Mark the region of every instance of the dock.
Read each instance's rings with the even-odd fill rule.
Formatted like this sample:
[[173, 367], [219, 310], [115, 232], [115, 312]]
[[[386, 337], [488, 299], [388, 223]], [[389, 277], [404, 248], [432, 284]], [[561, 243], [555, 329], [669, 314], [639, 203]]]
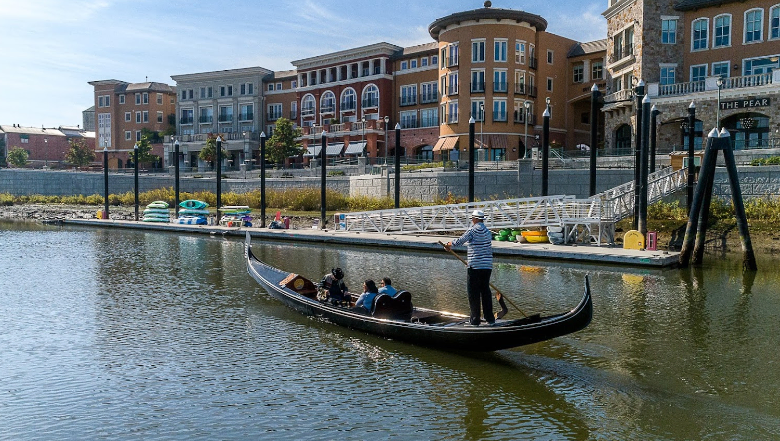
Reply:
[[[66, 219], [59, 222], [65, 225], [75, 225], [100, 228], [117, 228], [189, 234], [198, 234], [232, 236], [243, 238], [248, 231], [252, 238], [279, 241], [332, 244], [339, 244], [349, 246], [365, 246], [426, 251], [442, 251], [439, 241], [444, 243], [454, 240], [458, 236], [446, 235], [421, 235], [356, 232], [326, 229], [273, 229], [250, 227], [229, 227], [213, 225], [187, 225], [167, 223], [155, 223], [136, 221], [90, 219]], [[680, 252], [663, 250], [654, 251], [625, 249], [616, 246], [600, 245], [556, 245], [549, 243], [521, 243], [493, 241], [493, 256], [517, 257], [553, 261], [577, 262], [591, 264], [621, 265], [635, 267], [662, 268], [676, 266]], [[466, 247], [455, 247], [456, 251]]]

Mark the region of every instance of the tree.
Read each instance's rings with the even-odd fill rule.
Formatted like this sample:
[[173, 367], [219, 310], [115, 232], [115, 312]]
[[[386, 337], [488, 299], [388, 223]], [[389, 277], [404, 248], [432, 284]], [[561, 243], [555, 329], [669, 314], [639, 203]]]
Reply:
[[7, 165], [6, 162], [5, 140], [2, 138], [0, 138], [0, 167], [4, 167]]
[[26, 150], [18, 147], [12, 147], [8, 153], [7, 158], [8, 163], [18, 168], [22, 168], [26, 166], [28, 162], [29, 154]]
[[[210, 133], [207, 138], [205, 147], [200, 151], [199, 156], [200, 159], [207, 162], [211, 164], [212, 168], [216, 159], [216, 139], [219, 135], [223, 140], [222, 145], [225, 146], [226, 144], [224, 135]], [[228, 153], [224, 146], [221, 151], [221, 157], [226, 158]]]
[[294, 128], [291, 120], [282, 117], [277, 120], [273, 135], [268, 140], [266, 146], [266, 160], [275, 163], [283, 163], [288, 157], [300, 155], [303, 151], [302, 147], [296, 139], [302, 137], [302, 132], [300, 128]]
[[78, 167], [83, 167], [88, 165], [94, 161], [96, 157], [95, 152], [88, 147], [84, 139], [76, 139], [74, 138], [69, 141], [70, 148], [65, 157], [66, 161], [72, 165]]
[[[136, 143], [138, 146], [138, 163], [153, 163], [158, 162], [160, 158], [156, 155], [152, 155], [150, 152], [152, 147], [149, 136], [142, 132], [141, 140]], [[131, 160], [133, 160], [134, 153], [131, 153]], [[148, 130], [147, 128], [142, 130]]]

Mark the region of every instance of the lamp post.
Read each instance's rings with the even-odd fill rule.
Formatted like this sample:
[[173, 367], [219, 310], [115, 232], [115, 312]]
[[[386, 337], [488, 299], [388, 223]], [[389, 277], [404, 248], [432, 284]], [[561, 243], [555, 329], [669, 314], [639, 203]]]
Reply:
[[474, 200], [474, 137], [475, 121], [473, 115], [469, 120], [469, 155], [468, 190], [468, 202], [473, 204]]
[[543, 147], [542, 157], [542, 196], [548, 196], [549, 164], [549, 138], [550, 120], [551, 114], [549, 104], [549, 102], [543, 114], [543, 142], [542, 149]]
[[139, 221], [139, 176], [138, 159], [139, 145], [137, 141], [134, 146], [134, 154], [133, 158], [134, 166], [134, 195], [135, 217], [135, 221]]
[[107, 147], [104, 147], [103, 152], [103, 161], [104, 183], [104, 208], [103, 219], [109, 219], [109, 196], [108, 173], [108, 152]]
[[178, 140], [175, 140], [174, 145], [174, 159], [175, 181], [175, 214], [178, 219], [179, 210], [180, 188], [180, 167], [179, 163], [180, 145]]
[[694, 163], [695, 126], [695, 118], [696, 108], [694, 102], [692, 101], [688, 108], [688, 162], [687, 196], [687, 208], [689, 212], [692, 205], [694, 186], [694, 176], [695, 172]]
[[600, 93], [596, 84], [593, 84], [591, 89], [590, 130], [590, 159], [589, 164], [590, 168], [589, 177], [589, 192], [590, 196], [594, 196], [596, 193], [596, 177], [597, 155], [597, 147], [598, 113], [598, 101]]
[[661, 112], [657, 109], [655, 104], [651, 107], [650, 133], [650, 173], [655, 172], [656, 168], [656, 158], [657, 136], [657, 117]]
[[261, 187], [261, 196], [260, 194], [261, 199], [260, 203], [261, 207], [261, 222], [260, 224], [261, 228], [265, 228], [266, 224], [265, 221], [266, 209], [266, 190], [265, 186], [266, 170], [265, 154], [266, 142], [266, 135], [263, 130], [260, 135], [260, 147]]
[[720, 127], [720, 117], [721, 103], [720, 105], [721, 97], [721, 90], [724, 83], [724, 80], [722, 76], [719, 76], [716, 81], [717, 87], [718, 87], [717, 98], [716, 122], [716, 128]]
[[638, 229], [639, 202], [640, 182], [640, 170], [642, 130], [642, 103], [645, 93], [645, 85], [644, 81], [640, 79], [635, 88], [635, 94], [636, 102], [635, 106], [636, 122], [635, 145], [634, 158], [634, 217], [632, 226], [634, 230]]
[[385, 158], [385, 168], [387, 176], [386, 179], [386, 197], [390, 198], [390, 180], [388, 158], [388, 125], [390, 120], [389, 116], [384, 116], [384, 130], [385, 140], [384, 144], [385, 150], [384, 154]]
[[397, 123], [395, 127], [395, 138], [396, 136], [395, 145], [395, 205], [394, 205], [396, 209], [400, 208], [400, 169], [401, 147], [400, 143], [401, 129], [400, 123]]
[[647, 215], [648, 193], [648, 152], [650, 124], [651, 108], [651, 100], [646, 94], [642, 102], [643, 108], [642, 136], [640, 158], [640, 190], [639, 199], [638, 230], [644, 237], [647, 233]]
[[525, 111], [524, 120], [525, 124], [524, 143], [524, 158], [528, 153], [528, 146], [527, 142], [528, 132], [528, 120], [530, 116], [530, 111], [531, 101], [525, 100], [523, 104]]
[[483, 133], [484, 117], [484, 103], [481, 103], [479, 107], [480, 115], [479, 114], [480, 122], [480, 145], [479, 149], [482, 150], [484, 147]]
[[[366, 121], [365, 117], [362, 117], [361, 120], [362, 133], [361, 138], [361, 144], [364, 152], [367, 150], [365, 144], [365, 125]], [[368, 156], [368, 152], [366, 152], [367, 157]]]
[[47, 169], [48, 169], [48, 139], [44, 138], [45, 147], [44, 150], [45, 165], [44, 168]]
[[320, 154], [321, 166], [321, 210], [320, 229], [325, 229], [326, 213], [326, 158], [327, 136], [327, 132], [323, 129], [321, 136], [321, 150]]
[[218, 225], [221, 218], [220, 212], [219, 210], [221, 206], [221, 163], [222, 159], [221, 156], [222, 140], [221, 136], [217, 136], [216, 141], [216, 205], [217, 211], [216, 215], [217, 223]]

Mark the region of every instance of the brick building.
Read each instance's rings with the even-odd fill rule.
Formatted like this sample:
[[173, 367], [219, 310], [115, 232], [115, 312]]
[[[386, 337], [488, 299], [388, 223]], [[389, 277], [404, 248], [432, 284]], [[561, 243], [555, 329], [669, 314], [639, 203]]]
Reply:
[[75, 140], [83, 140], [88, 148], [95, 149], [95, 139], [94, 132], [86, 132], [77, 127], [44, 128], [28, 127], [13, 124], [0, 126], [0, 136], [5, 146], [3, 153], [7, 156], [8, 151], [16, 147], [24, 149], [28, 154], [28, 160], [31, 167], [42, 167], [65, 166], [65, 157], [70, 148], [70, 141]]

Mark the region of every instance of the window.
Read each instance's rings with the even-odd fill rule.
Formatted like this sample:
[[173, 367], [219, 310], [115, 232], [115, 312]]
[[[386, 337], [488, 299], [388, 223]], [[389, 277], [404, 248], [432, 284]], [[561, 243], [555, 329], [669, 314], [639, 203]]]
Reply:
[[485, 62], [485, 40], [473, 40], [472, 43], [472, 62], [476, 63], [477, 62]]
[[163, 121], [163, 112], [159, 111], [157, 113], [157, 123], [162, 123]]
[[705, 64], [703, 65], [699, 65], [691, 66], [690, 80], [693, 82], [700, 81], [704, 81], [707, 75], [707, 65]]
[[142, 113], [143, 117], [143, 121], [144, 123], [148, 123], [149, 121], [149, 112], [147, 111], [143, 111]]
[[213, 122], [213, 108], [211, 107], [202, 107], [200, 108], [199, 109], [200, 115], [199, 119], [199, 123], [209, 124]]
[[427, 57], [423, 57], [420, 61], [421, 63], [421, 67], [425, 67], [428, 66], [429, 59]]
[[157, 93], [157, 103], [158, 105], [162, 105], [163, 103], [163, 94], [159, 93]]
[[438, 101], [438, 87], [437, 82], [429, 82], [427, 83], [422, 83], [420, 86], [420, 92], [421, 96], [420, 99], [421, 103], [430, 103]]
[[432, 57], [431, 55], [431, 65], [435, 65], [434, 66], [438, 65], [438, 57], [437, 55], [433, 55]]
[[191, 124], [193, 123], [194, 115], [194, 110], [192, 109], [182, 109], [181, 112], [180, 124]]
[[414, 105], [418, 102], [416, 101], [417, 89], [417, 84], [412, 84], [414, 85], [409, 85], [401, 86], [401, 100], [400, 105], [403, 106]]
[[447, 66], [451, 67], [452, 66], [457, 66], [459, 63], [459, 43], [448, 44], [449, 52], [449, 57], [447, 61]]
[[136, 131], [135, 134], [136, 142], [140, 142], [142, 138], [142, 132], [140, 131]]
[[143, 95], [143, 104], [148, 104], [149, 102], [149, 96], [148, 92], [144, 92]]
[[412, 59], [414, 60], [410, 60], [410, 69], [414, 69], [417, 68], [417, 64], [418, 60], [416, 59]]
[[219, 123], [229, 123], [233, 121], [233, 105], [227, 106], [220, 106], [219, 111]]
[[589, 124], [590, 118], [590, 116], [588, 112], [582, 112], [580, 122], [585, 125]]
[[475, 121], [479, 122], [480, 121], [484, 121], [484, 100], [471, 100], [471, 117], [473, 117]]
[[485, 89], [485, 70], [472, 70], [471, 75], [471, 86], [470, 90], [474, 93], [484, 93]]
[[302, 116], [313, 116], [315, 112], [316, 101], [313, 95], [307, 94], [302, 101]]
[[125, 122], [131, 122], [131, 112], [125, 112]]
[[714, 22], [714, 27], [713, 34], [714, 32], [713, 48], [731, 46], [731, 37], [730, 32], [731, 26], [731, 16], [726, 14], [715, 17]]
[[676, 42], [677, 22], [677, 18], [670, 18], [668, 19], [662, 19], [662, 35], [661, 42], [664, 44], [675, 44]]
[[96, 116], [98, 117], [98, 137], [99, 147], [111, 147], [111, 113], [100, 113]]
[[240, 121], [252, 121], [253, 119], [253, 104], [243, 104], [239, 106], [240, 110], [239, 117]]
[[552, 92], [553, 90], [553, 78], [548, 77], [547, 80], [547, 90], [548, 92]]
[[[279, 83], [276, 83], [276, 91], [283, 90], [283, 85], [280, 81]], [[231, 96], [232, 94], [232, 86], [229, 86], [229, 87], [231, 91]]]
[[417, 112], [413, 110], [411, 111], [404, 111], [400, 112], [400, 119], [401, 129], [417, 128]]
[[181, 93], [181, 98], [182, 100], [186, 100], [187, 98], [187, 92], [186, 90], [182, 90]]
[[25, 134], [20, 134], [20, 142], [24, 144], [28, 144], [29, 142], [29, 135]]
[[507, 40], [494, 40], [494, 62], [507, 62]]
[[448, 103], [447, 122], [450, 123], [457, 123], [458, 121], [458, 103], [459, 102], [456, 101]]
[[193, 98], [193, 89], [190, 89], [186, 92], [188, 92], [188, 96], [189, 100], [192, 100]]
[[[269, 83], [267, 86], [267, 90], [270, 91], [274, 91], [274, 85], [273, 83]], [[224, 96], [224, 87], [222, 87], [221, 90], [221, 96]]]
[[763, 14], [763, 9], [754, 9], [745, 12], [745, 26], [744, 43], [762, 42]]
[[341, 111], [352, 111], [356, 109], [356, 99], [357, 95], [353, 88], [347, 88], [342, 92], [341, 101]]
[[519, 70], [515, 70], [515, 79], [514, 77], [515, 85], [515, 94], [528, 94], [525, 85], [525, 71]]
[[202, 99], [206, 98], [206, 89], [205, 87], [201, 87], [200, 90], [200, 98]]
[[141, 95], [137, 93], [135, 95], [135, 103], [136, 105], [140, 105], [141, 103]]
[[580, 83], [584, 82], [584, 65], [582, 64], [578, 64], [573, 67], [573, 82], [576, 83]]
[[293, 89], [297, 88], [297, 80], [292, 80], [291, 83], [291, 88]]
[[379, 101], [379, 91], [376, 85], [371, 84], [364, 89], [362, 95], [362, 108], [373, 108], [378, 107]]
[[142, 121], [142, 113], [137, 111], [136, 112], [136, 123], [141, 123]]
[[497, 121], [501, 122], [503, 121], [507, 121], [507, 104], [506, 100], [494, 100], [493, 105], [493, 121]]
[[708, 34], [709, 20], [702, 18], [693, 21], [692, 26], [692, 44], [691, 49], [692, 51], [703, 50], [708, 48]]
[[676, 66], [672, 65], [673, 66], [661, 66], [660, 81], [660, 85], [669, 85], [675, 83], [675, 74]]
[[526, 48], [526, 43], [523, 41], [516, 41], [516, 47], [515, 62], [519, 64], [525, 64]]
[[438, 126], [438, 112], [436, 108], [429, 109], [422, 109], [420, 113], [420, 127], [433, 127]]
[[233, 87], [234, 86], [231, 85], [227, 86], [227, 96], [233, 96]]
[[723, 78], [729, 77], [729, 70], [730, 62], [726, 61], [727, 62], [717, 62], [712, 64], [712, 76], [719, 76]]
[[407, 70], [408, 68], [408, 62], [404, 60], [404, 61], [401, 62], [401, 65], [400, 70]]
[[290, 103], [290, 109], [291, 107], [290, 114], [290, 119], [294, 120], [297, 119], [298, 113], [298, 105], [297, 101], [294, 101]]
[[771, 39], [776, 39], [780, 38], [780, 5], [776, 5], [770, 9], [769, 38]]
[[449, 95], [458, 94], [459, 92], [458, 79], [458, 72], [454, 72], [448, 75], [448, 93]]
[[120, 94], [119, 97], [119, 104], [125, 104], [125, 96], [124, 94]]
[[244, 83], [240, 84], [240, 92], [239, 90], [240, 95], [246, 95], [246, 85], [247, 84]]
[[493, 82], [494, 87], [493, 92], [500, 92], [504, 93], [507, 92], [507, 70], [494, 70], [494, 77]]
[[593, 80], [599, 79], [603, 79], [603, 62], [601, 61], [596, 61], [592, 63], [591, 70], [592, 70], [591, 74]]
[[268, 121], [275, 121], [282, 117], [282, 103], [275, 103], [273, 104], [269, 104], [268, 109]]
[[553, 51], [551, 50], [547, 50], [547, 63], [549, 64], [553, 64]]
[[125, 131], [125, 141], [131, 141], [132, 137], [132, 132], [130, 131]]
[[335, 113], [335, 94], [330, 91], [326, 91], [322, 96], [320, 100], [320, 114], [329, 113]]

